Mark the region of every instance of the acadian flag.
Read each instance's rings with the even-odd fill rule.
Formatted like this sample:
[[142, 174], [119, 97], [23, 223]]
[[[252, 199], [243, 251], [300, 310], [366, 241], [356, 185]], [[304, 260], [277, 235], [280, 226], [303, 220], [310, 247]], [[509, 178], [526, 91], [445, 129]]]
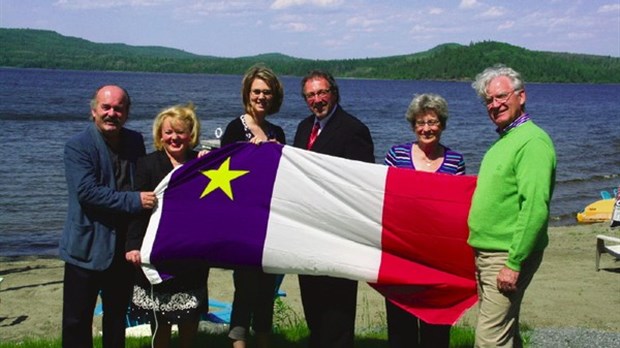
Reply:
[[421, 172], [333, 157], [274, 143], [255, 144], [237, 143], [225, 147], [183, 165], [172, 172], [157, 187], [158, 207], [153, 211], [141, 251], [144, 272], [152, 283], [158, 283], [173, 275], [178, 263], [201, 262], [224, 268], [252, 267], [271, 273], [325, 275], [368, 282], [393, 302], [430, 323], [452, 324], [477, 301], [473, 253], [466, 242], [468, 234], [467, 217], [476, 179], [471, 176], [455, 176]]

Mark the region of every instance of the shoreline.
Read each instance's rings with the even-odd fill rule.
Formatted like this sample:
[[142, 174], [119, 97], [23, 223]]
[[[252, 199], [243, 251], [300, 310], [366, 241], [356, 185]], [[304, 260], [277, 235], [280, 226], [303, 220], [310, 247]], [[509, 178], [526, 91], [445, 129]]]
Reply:
[[[620, 261], [615, 261], [610, 255], [602, 255], [600, 272], [595, 271], [594, 258], [597, 233], [619, 237], [620, 229], [611, 229], [608, 223], [593, 224], [549, 228], [550, 243], [546, 250], [543, 262], [532, 283], [526, 292], [521, 313], [521, 323], [533, 329], [575, 328], [620, 334]], [[0, 285], [0, 341], [21, 341], [26, 338], [59, 337], [61, 324], [63, 262], [53, 255], [32, 256], [0, 256], [0, 277], [5, 278]], [[358, 289], [358, 304], [356, 330], [360, 331], [385, 326], [384, 299], [366, 283], [360, 283]], [[230, 270], [212, 269], [209, 279], [209, 298], [227, 302], [232, 302], [233, 284]], [[287, 295], [281, 299], [303, 321], [303, 314], [296, 275], [286, 275], [281, 288]], [[475, 324], [476, 315], [474, 306], [456, 324], [471, 327]]]
[[[45, 248], [46, 252], [40, 253], [35, 252], [31, 253], [26, 252], [12, 253], [0, 251], [0, 260], [6, 259], [11, 260], [16, 260], [32, 258], [40, 258], [44, 259], [53, 258], [58, 258], [58, 246], [57, 245]], [[575, 217], [576, 213], [572, 213], [559, 216], [551, 217], [549, 221], [549, 230], [559, 228], [578, 228], [581, 226], [589, 226], [593, 223], [578, 223]], [[58, 232], [58, 240], [61, 232]], [[598, 225], [602, 223], [594, 223]], [[569, 220], [575, 220], [570, 222]]]

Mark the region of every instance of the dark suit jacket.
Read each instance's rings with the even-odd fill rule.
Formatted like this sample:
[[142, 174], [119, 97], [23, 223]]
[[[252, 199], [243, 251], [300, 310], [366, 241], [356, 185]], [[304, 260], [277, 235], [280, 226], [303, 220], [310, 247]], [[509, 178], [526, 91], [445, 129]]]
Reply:
[[[68, 194], [68, 212], [59, 247], [59, 257], [67, 263], [91, 270], [106, 270], [110, 265], [115, 255], [117, 232], [116, 227], [120, 218], [125, 214], [137, 213], [143, 210], [139, 192], [127, 191], [117, 191], [114, 169], [104, 138], [93, 123], [87, 129], [72, 137], [66, 144], [64, 150], [64, 160]], [[146, 154], [143, 138], [140, 133], [123, 128], [121, 132], [122, 144], [122, 154], [130, 163], [130, 178], [134, 189], [133, 180], [137, 158]]]
[[[302, 302], [307, 323], [310, 330], [309, 347], [330, 347], [349, 348], [354, 346], [354, 329], [356, 306], [357, 282], [349, 280], [324, 276], [316, 276], [300, 275], [299, 279]], [[343, 158], [374, 163], [374, 147], [368, 127], [359, 120], [346, 112], [339, 105], [316, 139], [311, 151]], [[299, 123], [294, 141], [294, 146], [305, 149], [316, 117], [311, 115]]]
[[[375, 163], [373, 142], [368, 127], [358, 119], [343, 110], [338, 104], [334, 113], [317, 138], [311, 150], [320, 153], [353, 160], [357, 160], [371, 163]], [[316, 117], [312, 115], [306, 118], [299, 123], [296, 133], [293, 146], [305, 149]]]
[[[153, 191], [162, 180], [174, 169], [173, 166], [164, 150], [158, 150], [138, 159], [135, 180], [136, 189], [140, 191]], [[133, 216], [129, 224], [127, 239], [125, 250], [128, 251], [141, 249], [142, 241], [146, 231], [152, 210], [144, 210], [140, 213]], [[197, 152], [193, 151], [189, 155], [188, 160], [193, 159], [197, 157]]]

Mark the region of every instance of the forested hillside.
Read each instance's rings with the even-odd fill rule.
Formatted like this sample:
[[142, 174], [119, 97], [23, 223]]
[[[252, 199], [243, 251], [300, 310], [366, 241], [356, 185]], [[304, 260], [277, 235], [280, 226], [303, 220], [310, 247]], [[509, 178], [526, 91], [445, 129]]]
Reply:
[[315, 60], [296, 58], [276, 53], [271, 53], [248, 57], [230, 58], [197, 55], [180, 50], [162, 47], [150, 47], [94, 43], [83, 39], [63, 36], [53, 31], [0, 28], [0, 66], [7, 67], [95, 70], [226, 74], [241, 74], [254, 63], [262, 62], [268, 65], [281, 75], [301, 76], [311, 69], [319, 68], [328, 70], [339, 77], [389, 79], [458, 80], [471, 80], [479, 72], [490, 65], [501, 63], [508, 65], [521, 72], [528, 82], [563, 82], [620, 83], [620, 58], [577, 54], [534, 51], [504, 43], [488, 41], [473, 43], [469, 45], [451, 44], [440, 45], [428, 51], [407, 55], [377, 58], [334, 60]]

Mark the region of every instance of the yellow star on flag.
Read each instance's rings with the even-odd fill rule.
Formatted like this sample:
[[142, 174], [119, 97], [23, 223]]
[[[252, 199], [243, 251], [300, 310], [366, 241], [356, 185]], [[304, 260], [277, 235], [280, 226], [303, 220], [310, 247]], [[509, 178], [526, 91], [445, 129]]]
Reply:
[[205, 170], [200, 172], [211, 180], [209, 183], [201, 194], [200, 199], [219, 188], [233, 201], [233, 195], [231, 185], [231, 181], [250, 172], [246, 170], [230, 170], [230, 157], [223, 162], [217, 170]]

